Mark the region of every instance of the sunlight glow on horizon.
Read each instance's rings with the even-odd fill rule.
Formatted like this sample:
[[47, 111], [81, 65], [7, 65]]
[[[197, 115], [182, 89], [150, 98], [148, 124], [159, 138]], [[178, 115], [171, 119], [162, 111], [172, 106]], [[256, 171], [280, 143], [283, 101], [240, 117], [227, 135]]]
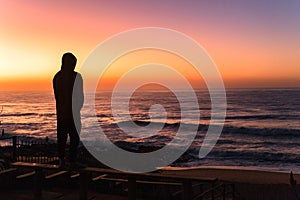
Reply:
[[[287, 2], [277, 0], [272, 3], [265, 1], [240, 2], [232, 0], [232, 4], [217, 0], [213, 2], [194, 2], [189, 4], [184, 1], [169, 1], [161, 2], [133, 1], [129, 3], [125, 1], [98, 2], [94, 1], [64, 1], [59, 3], [50, 1], [5, 1], [0, 2], [0, 43], [0, 90], [52, 90], [51, 80], [54, 75], [60, 68], [62, 54], [66, 52], [73, 52], [78, 60], [76, 69], [80, 69], [82, 64], [89, 54], [99, 43], [115, 34], [130, 29], [149, 26], [164, 27], [176, 30], [190, 36], [206, 49], [218, 67], [226, 86], [235, 88], [244, 87], [300, 87], [300, 38], [300, 12], [300, 2], [292, 0]], [[103, 83], [110, 87], [115, 81], [117, 72], [122, 73], [121, 69], [115, 69]], [[130, 64], [137, 64], [135, 58], [131, 57], [117, 66], [124, 66]], [[173, 64], [166, 60], [168, 56], [164, 55], [160, 58], [156, 55], [163, 62]], [[189, 77], [192, 82], [197, 82], [200, 77]], [[178, 67], [179, 71], [184, 71], [186, 66]], [[145, 61], [149, 55], [144, 54]]]

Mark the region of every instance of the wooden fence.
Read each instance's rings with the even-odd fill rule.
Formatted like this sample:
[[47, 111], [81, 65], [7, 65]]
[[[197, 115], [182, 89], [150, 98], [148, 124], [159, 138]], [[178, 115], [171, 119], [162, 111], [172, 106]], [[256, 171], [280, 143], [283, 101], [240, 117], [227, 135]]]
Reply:
[[[0, 137], [0, 142], [7, 144], [0, 147], [0, 153], [1, 153], [12, 162], [27, 162], [32, 163], [51, 164], [55, 164], [58, 162], [58, 158], [57, 143], [55, 142], [51, 142], [47, 139], [30, 139], [32, 140], [25, 139], [15, 136], [11, 136], [7, 137]], [[86, 149], [82, 144], [78, 149], [78, 161], [82, 163], [86, 164], [90, 166], [102, 166], [102, 164], [93, 157]], [[69, 145], [66, 145], [66, 155], [68, 158]]]

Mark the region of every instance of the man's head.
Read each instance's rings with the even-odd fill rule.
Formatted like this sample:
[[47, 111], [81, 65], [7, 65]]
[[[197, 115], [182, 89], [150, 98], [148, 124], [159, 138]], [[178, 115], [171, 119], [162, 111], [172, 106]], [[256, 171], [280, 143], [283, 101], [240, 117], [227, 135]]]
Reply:
[[76, 57], [71, 53], [69, 52], [64, 54], [63, 53], [62, 60], [62, 67], [60, 67], [64, 70], [72, 70], [72, 72], [75, 68], [77, 61]]

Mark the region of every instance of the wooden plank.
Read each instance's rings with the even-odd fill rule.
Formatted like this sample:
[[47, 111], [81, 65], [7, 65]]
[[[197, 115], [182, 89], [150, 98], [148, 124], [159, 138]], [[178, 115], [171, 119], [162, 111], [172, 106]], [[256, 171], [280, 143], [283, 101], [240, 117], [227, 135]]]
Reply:
[[116, 182], [128, 182], [128, 180], [127, 179], [119, 178], [113, 178], [105, 177], [101, 179], [104, 180]]
[[168, 182], [154, 181], [137, 181], [137, 183], [146, 184], [161, 185], [177, 186], [181, 186], [181, 184], [180, 183]]
[[[140, 184], [145, 184], [160, 185], [165, 185], [176, 186], [180, 186], [183, 184], [179, 183], [170, 182], [154, 181], [137, 181], [139, 180], [135, 181]], [[99, 177], [99, 179], [98, 179], [96, 180], [102, 179], [100, 180], [104, 180], [118, 182], [127, 182], [127, 180], [126, 179], [122, 179], [114, 178], [106, 177], [106, 176], [102, 178], [100, 178], [102, 176], [99, 176]], [[96, 177], [97, 179], [98, 177]]]
[[60, 176], [65, 174], [69, 171], [58, 171], [58, 172], [51, 174], [45, 177], [45, 179], [49, 179], [54, 178], [58, 176]]
[[77, 173], [72, 175], [69, 177], [73, 179], [79, 177], [80, 177], [80, 173]]
[[0, 177], [6, 175], [16, 172], [17, 168], [10, 168], [8, 169], [7, 169], [0, 171]]
[[96, 172], [104, 174], [111, 174], [127, 179], [132, 177], [137, 179], [139, 180], [152, 179], [156, 180], [157, 178], [162, 179], [166, 178], [164, 179], [172, 180], [176, 182], [181, 182], [187, 180], [192, 180], [204, 182], [214, 182], [218, 179], [214, 178], [209, 178], [205, 177], [201, 178], [197, 177], [193, 178], [194, 177], [189, 177], [173, 175], [164, 174], [156, 173], [136, 173], [124, 172], [116, 170], [110, 169], [98, 168], [88, 167], [83, 169], [82, 170], [82, 171], [91, 172]]
[[59, 169], [59, 166], [57, 165], [45, 164], [37, 163], [21, 162], [15, 162], [11, 164], [12, 166], [21, 167], [36, 168], [52, 169]]
[[96, 181], [104, 178], [108, 175], [106, 174], [105, 174], [92, 178], [92, 181]]
[[16, 178], [18, 179], [21, 179], [33, 176], [34, 174], [35, 176], [35, 171], [32, 171], [27, 173], [17, 176]]

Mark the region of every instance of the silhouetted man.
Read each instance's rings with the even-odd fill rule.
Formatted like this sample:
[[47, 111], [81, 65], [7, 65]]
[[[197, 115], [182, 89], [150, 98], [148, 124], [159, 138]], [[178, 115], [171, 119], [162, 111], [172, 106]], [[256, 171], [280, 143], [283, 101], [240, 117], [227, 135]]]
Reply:
[[59, 158], [60, 164], [59, 162], [60, 167], [65, 167], [65, 151], [67, 139], [69, 134], [70, 140], [70, 160], [71, 166], [76, 165], [77, 150], [79, 142], [79, 135], [81, 128], [80, 111], [83, 105], [84, 98], [83, 93], [83, 82], [82, 78], [80, 74], [74, 71], [77, 61], [76, 57], [71, 53], [65, 53], [62, 58], [61, 70], [57, 72], [53, 79], [53, 86], [56, 103], [57, 125], [57, 137]]

